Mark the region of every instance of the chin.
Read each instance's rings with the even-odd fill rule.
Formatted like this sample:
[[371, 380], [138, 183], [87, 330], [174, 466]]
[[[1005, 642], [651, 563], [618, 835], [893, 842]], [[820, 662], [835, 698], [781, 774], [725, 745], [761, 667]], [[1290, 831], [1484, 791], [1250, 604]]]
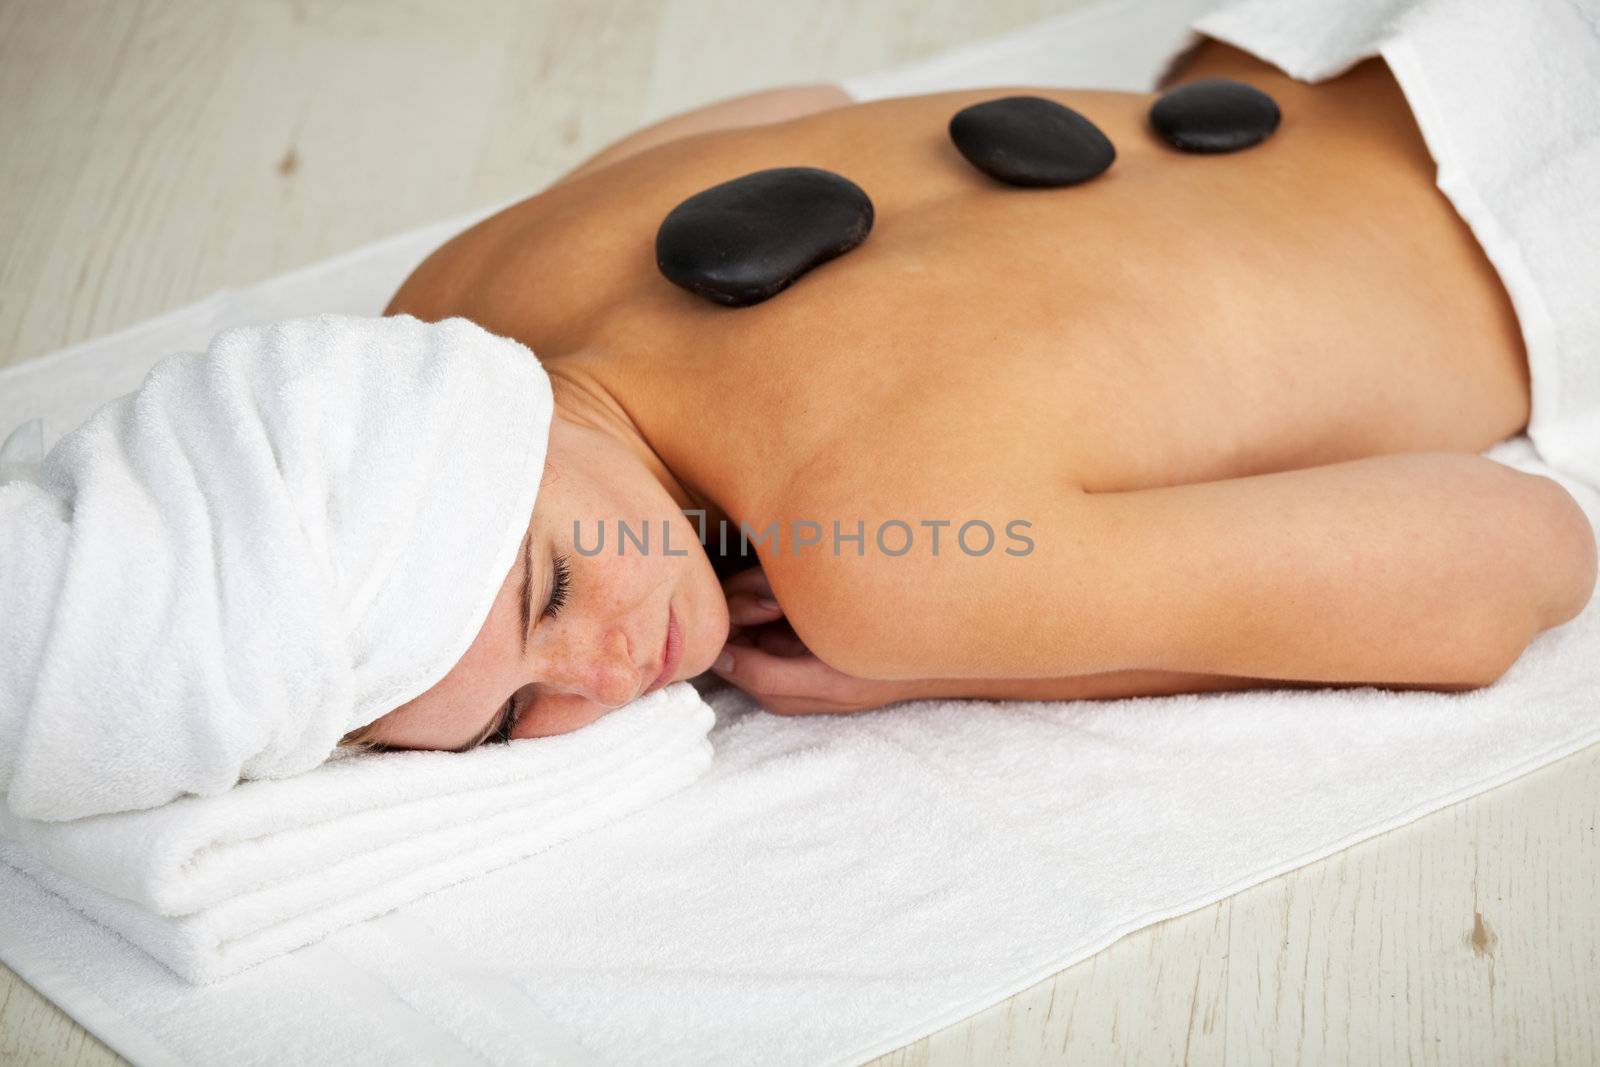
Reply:
[[726, 643], [730, 632], [730, 624], [725, 601], [718, 586], [715, 605], [711, 610], [697, 613], [685, 636], [685, 649], [678, 673], [684, 679], [695, 677], [708, 670]]
[[708, 627], [699, 627], [687, 643], [679, 673], [684, 678], [695, 677], [709, 669], [726, 642], [729, 630], [725, 620], [720, 627], [720, 635]]

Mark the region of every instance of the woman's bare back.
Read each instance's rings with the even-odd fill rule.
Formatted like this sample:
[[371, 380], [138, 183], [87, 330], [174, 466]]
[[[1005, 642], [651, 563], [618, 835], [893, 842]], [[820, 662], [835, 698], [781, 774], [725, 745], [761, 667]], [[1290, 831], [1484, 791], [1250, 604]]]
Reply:
[[[1275, 136], [1255, 149], [1225, 156], [1188, 156], [1161, 145], [1145, 126], [1151, 94], [1000, 88], [883, 100], [767, 126], [707, 133], [660, 146], [551, 190], [491, 219], [443, 249], [404, 288], [394, 306], [429, 318], [458, 313], [528, 343], [551, 369], [587, 373], [620, 398], [669, 466], [735, 516], [777, 504], [794, 478], [882, 476], [929, 479], [930, 504], [1004, 465], [1028, 464], [1018, 492], [1068, 484], [1099, 492], [1208, 481], [1400, 450], [1478, 451], [1524, 427], [1528, 412], [1527, 366], [1514, 314], [1492, 267], [1433, 181], [1434, 167], [1397, 86], [1377, 59], [1316, 87], [1296, 82], [1240, 51], [1209, 42], [1178, 78], [1244, 77], [1277, 99], [1285, 117]], [[872, 195], [878, 216], [869, 240], [766, 303], [740, 310], [713, 306], [667, 283], [653, 266], [653, 233], [670, 207], [701, 188], [753, 170], [792, 163], [824, 167], [849, 176]], [[1119, 158], [1107, 174], [1080, 187], [1035, 191], [999, 185], [964, 162], [944, 133], [950, 115], [971, 102], [1023, 91], [1056, 99], [1090, 116], [1116, 143]]]

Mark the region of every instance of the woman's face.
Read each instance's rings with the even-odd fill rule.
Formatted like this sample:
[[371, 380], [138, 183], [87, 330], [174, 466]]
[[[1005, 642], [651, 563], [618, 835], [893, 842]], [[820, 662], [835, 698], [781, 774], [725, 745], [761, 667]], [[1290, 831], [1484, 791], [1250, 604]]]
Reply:
[[[523, 739], [573, 731], [650, 690], [704, 672], [719, 653], [730, 631], [726, 601], [695, 527], [659, 480], [616, 438], [558, 417], [552, 423], [546, 463], [527, 538], [479, 633], [461, 660], [433, 688], [376, 721], [366, 734], [376, 744], [401, 748], [466, 749], [497, 736]], [[679, 633], [675, 666], [658, 682], [668, 636], [669, 611]], [[618, 520], [632, 531], [619, 556]]]

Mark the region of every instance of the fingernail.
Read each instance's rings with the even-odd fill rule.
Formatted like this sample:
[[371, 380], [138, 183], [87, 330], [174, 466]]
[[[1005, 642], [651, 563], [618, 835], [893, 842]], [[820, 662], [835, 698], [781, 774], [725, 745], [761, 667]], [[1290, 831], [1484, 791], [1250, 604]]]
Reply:
[[757, 600], [758, 607], [768, 610], [778, 610], [780, 606], [778, 602], [774, 599], [769, 597], [762, 597]]
[[713, 669], [724, 672], [731, 671], [734, 665], [734, 658], [731, 652], [724, 649], [718, 656], [713, 665]]

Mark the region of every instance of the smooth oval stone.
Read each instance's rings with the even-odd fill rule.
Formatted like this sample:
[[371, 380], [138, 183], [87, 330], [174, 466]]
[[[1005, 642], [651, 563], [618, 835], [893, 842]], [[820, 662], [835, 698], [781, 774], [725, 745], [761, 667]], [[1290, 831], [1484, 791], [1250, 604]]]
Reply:
[[1161, 95], [1150, 108], [1149, 117], [1151, 125], [1162, 138], [1183, 151], [1199, 153], [1231, 152], [1259, 144], [1274, 132], [1280, 121], [1280, 111], [1274, 100], [1260, 89], [1238, 81], [1217, 78], [1200, 80], [1177, 87]]
[[659, 271], [676, 285], [725, 306], [746, 306], [766, 300], [815, 267], [858, 246], [870, 232], [875, 216], [871, 200], [857, 184], [835, 173], [814, 167], [782, 167], [758, 171], [717, 185], [689, 197], [670, 211], [656, 233], [656, 254]]
[[1056, 187], [1074, 185], [1096, 177], [1109, 168], [1117, 155], [1111, 141], [1086, 116], [1054, 101], [1035, 96], [1013, 96], [978, 103], [958, 111], [949, 122], [949, 136], [962, 155], [979, 170], [1005, 183], [1029, 187]]

